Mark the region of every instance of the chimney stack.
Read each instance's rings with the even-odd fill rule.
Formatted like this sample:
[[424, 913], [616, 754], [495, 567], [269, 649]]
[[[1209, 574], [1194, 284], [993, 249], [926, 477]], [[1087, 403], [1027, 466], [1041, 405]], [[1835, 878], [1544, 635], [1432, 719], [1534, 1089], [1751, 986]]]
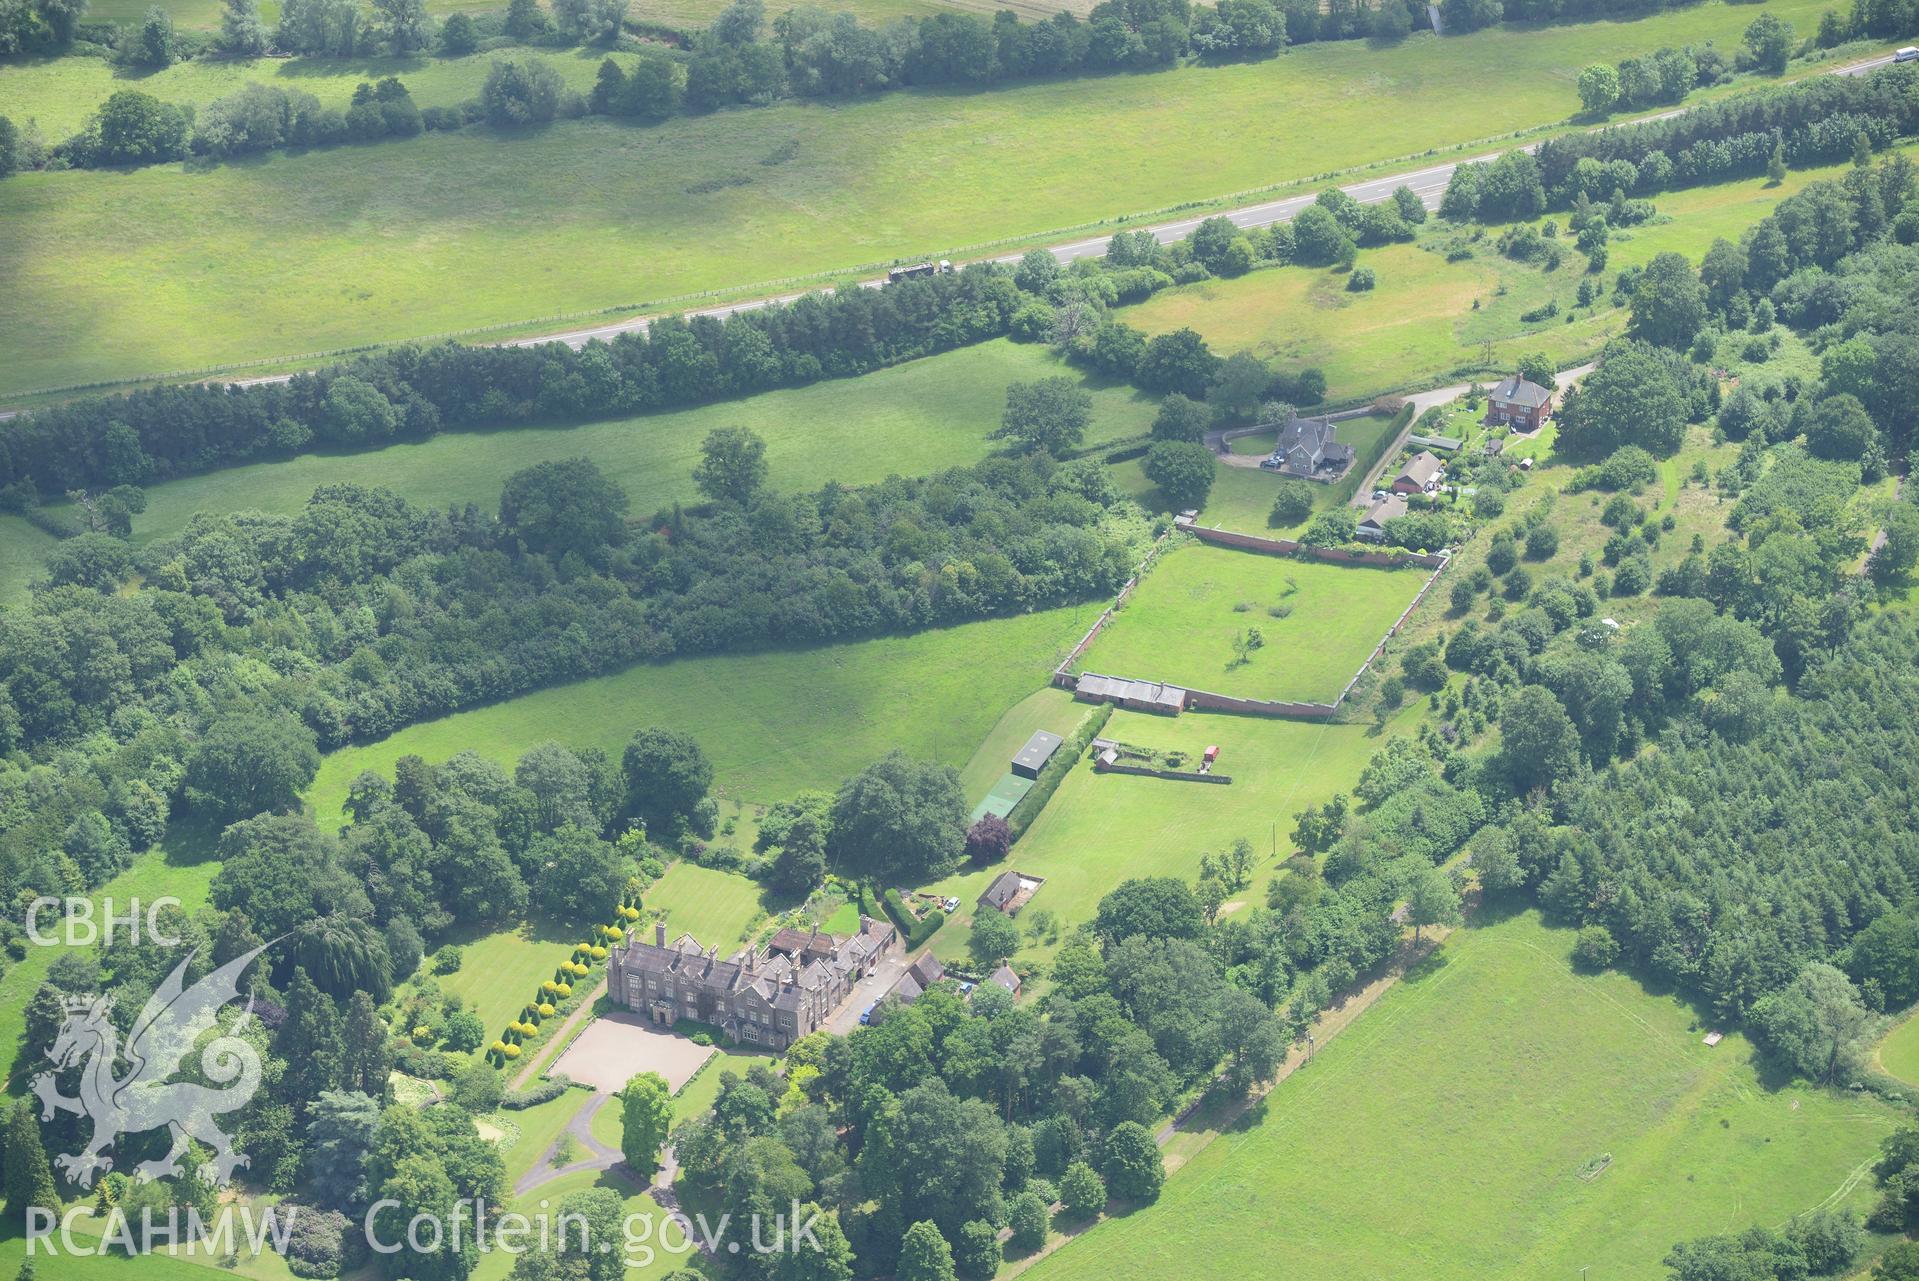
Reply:
[[666, 944], [666, 925], [663, 918], [655, 923], [655, 947], [664, 948]]

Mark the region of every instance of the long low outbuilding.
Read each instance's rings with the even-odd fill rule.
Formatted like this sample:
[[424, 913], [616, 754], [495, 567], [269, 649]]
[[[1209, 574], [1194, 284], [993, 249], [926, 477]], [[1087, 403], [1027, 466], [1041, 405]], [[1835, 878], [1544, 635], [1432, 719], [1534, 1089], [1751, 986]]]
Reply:
[[1184, 689], [1156, 682], [1086, 673], [1078, 677], [1075, 686], [1075, 699], [1084, 702], [1114, 702], [1130, 710], [1141, 710], [1176, 715], [1183, 711], [1186, 703], [1186, 693]]

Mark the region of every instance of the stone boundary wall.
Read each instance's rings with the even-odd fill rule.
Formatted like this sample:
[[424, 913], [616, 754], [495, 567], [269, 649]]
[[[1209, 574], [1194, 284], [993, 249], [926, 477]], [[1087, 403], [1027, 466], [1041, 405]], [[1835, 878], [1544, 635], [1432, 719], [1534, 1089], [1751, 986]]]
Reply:
[[1178, 781], [1187, 781], [1228, 785], [1233, 781], [1230, 775], [1177, 770], [1120, 764], [1102, 764], [1095, 761], [1094, 772], [1124, 774], [1159, 778]]
[[[1357, 564], [1391, 568], [1414, 564], [1432, 571], [1411, 602], [1395, 620], [1332, 704], [1246, 699], [1188, 687], [1185, 708], [1280, 718], [1329, 721], [1430, 591], [1450, 559], [1447, 555], [1410, 552], [1390, 553], [1306, 547], [1293, 540], [1271, 538], [1197, 526], [1189, 515], [1176, 517], [1173, 527], [1204, 542], [1271, 555], [1301, 556], [1333, 563]], [[1163, 549], [1167, 535], [1161, 536], [1113, 601], [1053, 672], [1052, 685], [1076, 691], [1078, 678], [1069, 670], [1126, 601]], [[1214, 776], [1169, 774], [1165, 771], [1113, 766], [1106, 771], [1222, 780]]]
[[1297, 556], [1333, 563], [1359, 564], [1387, 568], [1414, 565], [1436, 570], [1446, 565], [1447, 557], [1438, 553], [1358, 551], [1341, 548], [1310, 547], [1290, 539], [1272, 538], [1201, 526], [1181, 516], [1175, 522], [1177, 527], [1204, 542], [1273, 555]]
[[1070, 674], [1070, 669], [1111, 620], [1116, 611], [1126, 602], [1144, 575], [1161, 553], [1175, 529], [1171, 527], [1156, 539], [1131, 576], [1122, 587], [1111, 604], [1102, 612], [1054, 670], [1052, 683], [1070, 690], [1076, 688], [1077, 679]]

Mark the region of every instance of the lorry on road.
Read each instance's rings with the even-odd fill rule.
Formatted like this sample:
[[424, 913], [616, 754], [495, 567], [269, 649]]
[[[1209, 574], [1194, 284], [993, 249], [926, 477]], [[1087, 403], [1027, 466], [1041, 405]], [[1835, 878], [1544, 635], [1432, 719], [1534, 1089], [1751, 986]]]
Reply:
[[928, 261], [894, 267], [887, 272], [887, 283], [896, 283], [907, 279], [952, 273], [955, 269], [949, 260], [939, 260], [938, 262]]

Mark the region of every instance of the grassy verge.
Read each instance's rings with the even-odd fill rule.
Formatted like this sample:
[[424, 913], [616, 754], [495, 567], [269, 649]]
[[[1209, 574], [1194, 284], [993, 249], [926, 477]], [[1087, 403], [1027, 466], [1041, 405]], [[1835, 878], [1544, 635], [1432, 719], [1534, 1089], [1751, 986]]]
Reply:
[[[780, 279], [1074, 226], [1564, 120], [1573, 109], [1579, 67], [1692, 40], [1734, 44], [1752, 11], [1710, 2], [1629, 23], [1596, 23], [1413, 39], [1388, 52], [1350, 41], [1306, 47], [1267, 62], [962, 91], [906, 91], [838, 105], [807, 103], [678, 119], [652, 130], [587, 120], [508, 140], [478, 130], [387, 146], [344, 148], [210, 169], [19, 175], [0, 188], [0, 275], [13, 283], [0, 303], [0, 344], [10, 351], [0, 393], [400, 338]], [[1822, 6], [1816, 0], [1776, 0], [1767, 7], [1810, 31]], [[747, 180], [718, 190], [687, 181], [691, 172]], [[1501, 91], [1485, 93], [1486, 67], [1500, 68]]]
[[[1572, 937], [1527, 915], [1458, 934], [1256, 1110], [1252, 1124], [1201, 1151], [1168, 1185], [1158, 1205], [1100, 1227], [1031, 1270], [1034, 1278], [1181, 1276], [1176, 1261], [1204, 1248], [1225, 1272], [1258, 1272], [1274, 1239], [1286, 1240], [1287, 1274], [1303, 1278], [1415, 1275], [1447, 1279], [1659, 1275], [1661, 1258], [1676, 1240], [1781, 1221], [1814, 1208], [1864, 1206], [1872, 1191], [1856, 1174], [1899, 1117], [1874, 1099], [1761, 1083], [1741, 1036], [1708, 1049], [1692, 1010], [1672, 998], [1650, 995], [1627, 975], [1576, 975], [1567, 962]], [[1595, 1178], [1580, 1175], [1602, 1155], [1612, 1159]]]

